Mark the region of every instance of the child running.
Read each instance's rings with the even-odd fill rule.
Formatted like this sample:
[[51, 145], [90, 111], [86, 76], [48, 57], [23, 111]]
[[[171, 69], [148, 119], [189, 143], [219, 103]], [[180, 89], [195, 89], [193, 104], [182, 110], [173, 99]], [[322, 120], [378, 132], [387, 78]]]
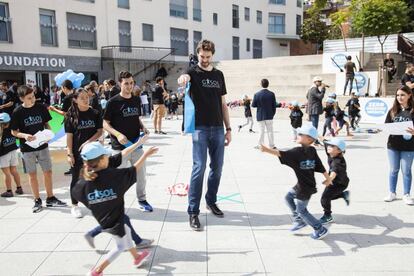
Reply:
[[15, 193], [20, 195], [24, 193], [20, 182], [20, 177], [18, 173], [16, 168], [18, 164], [17, 150], [16, 139], [11, 133], [11, 129], [9, 128], [9, 124], [11, 119], [9, 114], [4, 112], [5, 113], [0, 113], [0, 167], [4, 175], [4, 180], [6, 187], [6, 191], [0, 195], [2, 197], [14, 197], [12, 190], [11, 183], [13, 178], [16, 185]]
[[342, 139], [338, 138], [334, 138], [330, 140], [323, 140], [325, 149], [328, 159], [330, 178], [333, 184], [326, 187], [322, 195], [321, 200], [321, 204], [324, 210], [324, 214], [321, 218], [320, 221], [323, 225], [328, 224], [334, 221], [332, 217], [331, 205], [331, 201], [336, 199], [343, 198], [348, 206], [350, 202], [349, 191], [345, 191], [347, 188], [349, 183], [349, 179], [346, 171], [347, 167], [346, 162], [343, 155], [346, 149], [346, 144]]
[[332, 124], [334, 117], [334, 105], [336, 101], [332, 98], [327, 98], [325, 107], [323, 110], [325, 113], [325, 123], [323, 128], [323, 132], [322, 136], [325, 136], [326, 132], [327, 128], [333, 137], [335, 134], [333, 127], [332, 129]]
[[84, 167], [82, 171], [83, 179], [79, 180], [72, 192], [74, 198], [81, 202], [92, 211], [92, 214], [105, 231], [111, 234], [116, 243], [115, 247], [104, 257], [101, 263], [90, 271], [89, 275], [96, 276], [102, 275], [105, 268], [111, 263], [125, 250], [129, 250], [134, 259], [134, 265], [139, 267], [148, 259], [150, 252], [146, 250], [138, 253], [133, 243], [131, 236], [131, 229], [125, 223], [124, 195], [127, 191], [136, 181], [137, 171], [141, 168], [148, 157], [156, 153], [159, 149], [152, 147], [146, 151], [136, 163], [131, 167], [122, 169], [110, 168], [109, 163], [110, 150], [106, 149], [98, 142], [93, 142], [84, 146], [81, 152], [81, 156], [84, 161]]
[[339, 106], [338, 102], [335, 102], [334, 107], [334, 115], [336, 119], [338, 125], [336, 131], [335, 129], [335, 133], [337, 136], [342, 129], [345, 124], [346, 127], [347, 136], [353, 136], [350, 132], [350, 126], [348, 122], [346, 121], [345, 120], [345, 113]]
[[241, 125], [239, 125], [238, 131], [240, 132], [242, 128], [250, 124], [249, 132], [251, 133], [255, 133], [253, 130], [253, 126], [254, 122], [252, 116], [251, 108], [251, 104], [252, 100], [250, 99], [249, 99], [248, 95], [244, 95], [241, 104], [242, 105], [244, 106], [244, 114], [247, 120], [245, 124]]
[[301, 127], [302, 125], [302, 121], [303, 113], [300, 109], [300, 106], [298, 102], [297, 101], [293, 101], [291, 104], [291, 111], [290, 115], [291, 125], [293, 129], [293, 142], [296, 142], [297, 138], [297, 129]]
[[[103, 120], [99, 111], [89, 107], [90, 99], [87, 91], [82, 88], [78, 88], [71, 98], [73, 102], [71, 106], [65, 114], [64, 125], [67, 141], [67, 161], [71, 167], [72, 177], [70, 188], [71, 192], [79, 179], [79, 175], [83, 164], [80, 154], [81, 148], [87, 144], [87, 143], [96, 141], [102, 136], [103, 130]], [[72, 205], [71, 212], [72, 216], [76, 218], [80, 218], [83, 216], [81, 210], [78, 206], [78, 201], [71, 196]]]
[[[148, 135], [144, 135], [135, 143], [122, 150], [120, 153], [110, 156], [108, 166], [110, 168], [115, 168], [119, 167], [122, 163], [122, 158], [131, 154], [135, 150], [143, 145], [148, 139]], [[144, 239], [139, 236], [136, 232], [131, 223], [129, 216], [125, 214], [124, 219], [125, 219], [125, 223], [131, 230], [131, 235], [137, 249], [141, 249], [146, 248], [151, 246], [154, 241], [153, 239]], [[99, 225], [85, 234], [84, 236], [89, 245], [93, 248], [95, 248], [94, 242], [94, 238], [101, 233], [103, 229], [101, 225]]]
[[289, 191], [285, 197], [286, 202], [292, 213], [294, 220], [294, 224], [290, 231], [295, 232], [309, 224], [315, 231], [311, 234], [311, 239], [323, 239], [328, 233], [328, 229], [324, 227], [318, 219], [308, 212], [307, 207], [312, 194], [317, 192], [316, 187], [315, 172], [323, 173], [325, 180], [323, 184], [327, 186], [332, 184], [331, 180], [322, 163], [318, 156], [315, 148], [311, 146], [318, 138], [317, 129], [310, 125], [305, 125], [297, 130], [298, 136], [297, 143], [302, 146], [296, 147], [287, 151], [281, 151], [261, 145], [261, 151], [274, 155], [279, 157], [281, 163], [291, 167], [294, 171], [298, 180], [296, 185]]

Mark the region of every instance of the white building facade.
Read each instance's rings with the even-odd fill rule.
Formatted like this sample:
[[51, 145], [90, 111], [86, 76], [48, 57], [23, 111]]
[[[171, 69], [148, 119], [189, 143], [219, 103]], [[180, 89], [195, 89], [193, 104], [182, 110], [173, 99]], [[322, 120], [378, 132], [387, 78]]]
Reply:
[[[177, 61], [187, 61], [189, 53], [194, 53], [198, 40], [209, 39], [215, 42], [216, 46], [215, 60], [244, 59], [289, 55], [290, 40], [299, 39], [299, 31], [302, 23], [303, 5], [301, 0], [124, 0], [0, 0], [0, 80], [14, 80], [24, 82], [31, 78], [37, 83], [52, 84], [54, 75], [67, 69], [84, 72], [88, 80], [94, 79], [102, 81], [104, 77], [110, 76], [113, 72], [107, 73], [101, 57], [119, 58], [121, 53], [124, 59], [155, 60], [164, 55], [148, 55], [158, 51], [158, 47], [165, 48], [163, 53], [175, 48], [170, 57]], [[139, 46], [140, 55], [136, 54], [134, 46]], [[102, 47], [109, 49], [109, 54], [104, 54]], [[116, 46], [117, 56], [112, 48], [106, 46]]]

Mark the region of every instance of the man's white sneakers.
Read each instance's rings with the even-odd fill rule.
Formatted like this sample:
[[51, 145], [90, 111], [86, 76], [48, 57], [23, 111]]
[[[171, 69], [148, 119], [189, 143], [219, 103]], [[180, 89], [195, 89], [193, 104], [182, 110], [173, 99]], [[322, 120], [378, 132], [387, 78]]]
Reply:
[[386, 197], [385, 196], [384, 201], [387, 202], [392, 202], [392, 201], [396, 200], [396, 195], [395, 193], [391, 193]]
[[403, 202], [404, 200], [405, 204], [410, 205], [414, 205], [414, 201], [410, 196], [409, 194], [405, 194], [403, 197]]

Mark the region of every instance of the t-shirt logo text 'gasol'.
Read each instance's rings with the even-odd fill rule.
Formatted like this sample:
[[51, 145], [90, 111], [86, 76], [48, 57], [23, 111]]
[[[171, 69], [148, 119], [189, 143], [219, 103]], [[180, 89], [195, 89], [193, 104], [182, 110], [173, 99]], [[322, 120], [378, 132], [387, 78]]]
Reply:
[[122, 113], [124, 118], [127, 117], [135, 116], [139, 116], [139, 111], [137, 107], [128, 107], [123, 109], [122, 108]]
[[29, 126], [33, 125], [40, 124], [43, 122], [42, 118], [39, 114], [38, 116], [29, 116], [28, 118], [24, 119], [24, 123], [26, 127]]
[[95, 128], [95, 122], [92, 120], [82, 120], [79, 122], [78, 129], [82, 129]]
[[12, 145], [16, 143], [16, 138], [14, 137], [9, 137], [3, 140], [3, 147], [7, 147]]
[[216, 80], [204, 79], [202, 81], [202, 87], [207, 88], [215, 88], [220, 89], [220, 85], [219, 81]]
[[304, 160], [306, 161], [301, 161], [300, 164], [300, 169], [304, 170], [308, 170], [315, 169], [315, 160]]
[[99, 190], [95, 189], [95, 191], [87, 195], [89, 205], [90, 204], [95, 204], [104, 202], [116, 199], [117, 198], [117, 194], [112, 190], [114, 189]]

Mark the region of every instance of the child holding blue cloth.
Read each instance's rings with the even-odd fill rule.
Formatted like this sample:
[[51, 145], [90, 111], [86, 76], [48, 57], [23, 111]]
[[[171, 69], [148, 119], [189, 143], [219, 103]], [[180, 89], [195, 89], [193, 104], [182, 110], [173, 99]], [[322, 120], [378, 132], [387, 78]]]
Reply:
[[327, 186], [332, 184], [331, 180], [322, 163], [317, 153], [315, 148], [311, 146], [318, 138], [317, 130], [312, 125], [306, 125], [297, 129], [298, 137], [296, 142], [302, 146], [285, 151], [282, 151], [261, 145], [261, 151], [277, 156], [282, 164], [289, 166], [293, 169], [298, 180], [296, 185], [289, 191], [285, 197], [286, 202], [292, 213], [294, 220], [294, 224], [290, 231], [295, 232], [309, 225], [315, 230], [311, 235], [311, 239], [322, 239], [328, 234], [328, 230], [322, 225], [320, 221], [310, 214], [307, 208], [311, 195], [317, 192], [316, 187], [315, 172], [323, 173], [326, 180], [322, 183]]

